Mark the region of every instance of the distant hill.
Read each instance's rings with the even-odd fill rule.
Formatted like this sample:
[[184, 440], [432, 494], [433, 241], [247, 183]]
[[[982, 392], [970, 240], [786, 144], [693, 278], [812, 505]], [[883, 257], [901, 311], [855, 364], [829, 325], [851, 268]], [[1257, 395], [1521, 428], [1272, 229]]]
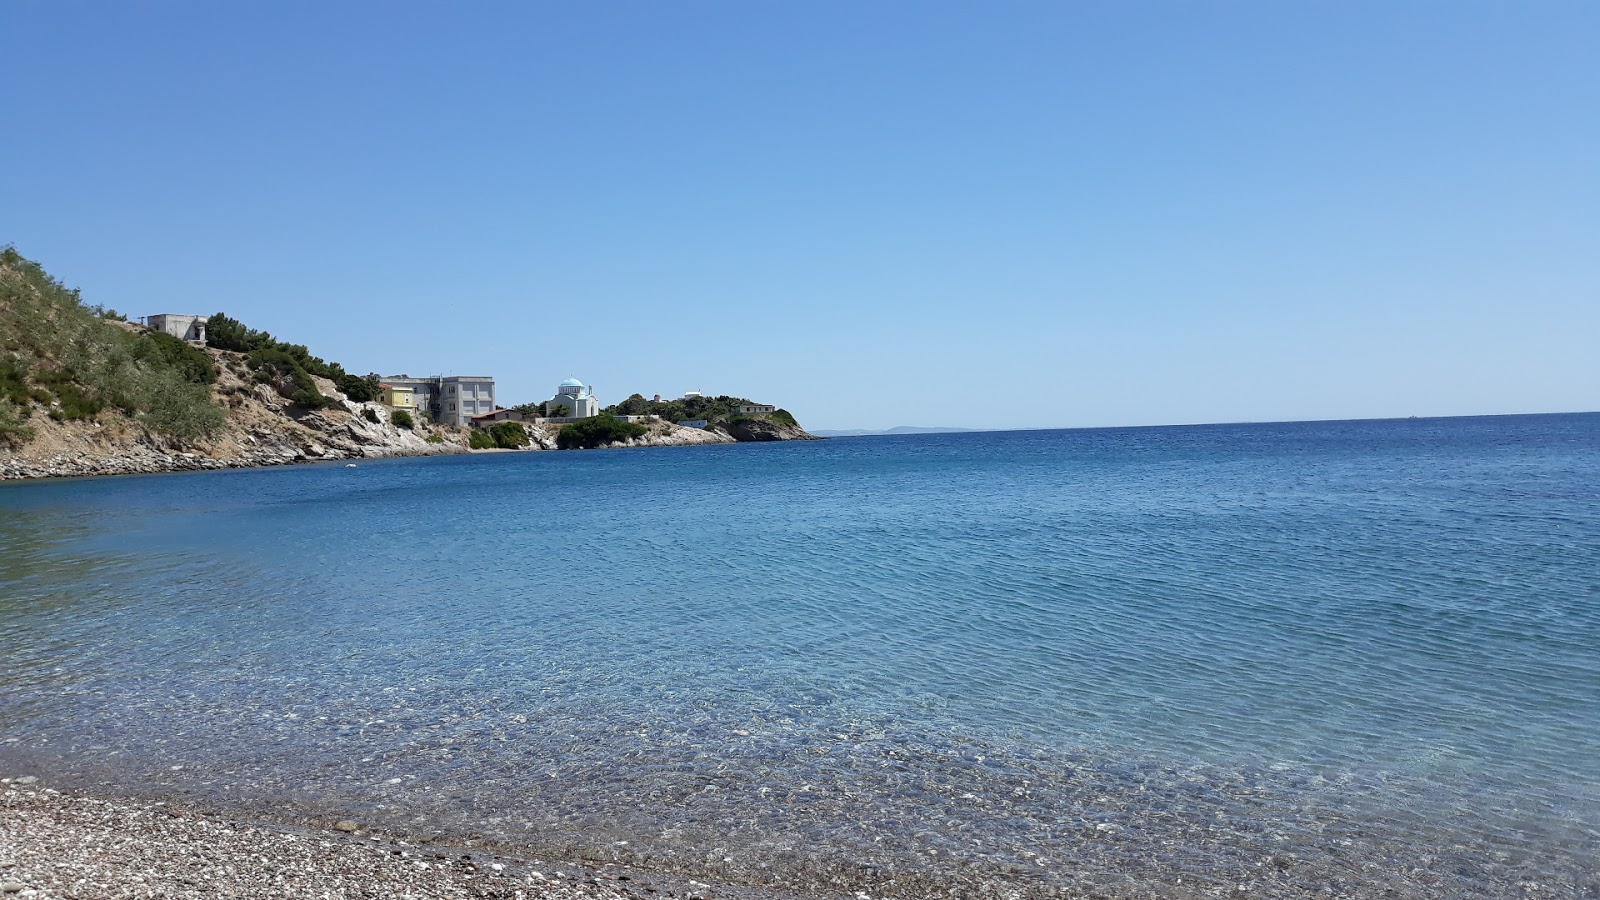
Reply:
[[978, 429], [936, 426], [897, 426], [886, 430], [866, 430], [862, 429], [842, 430], [817, 430], [812, 433], [820, 436], [833, 437], [925, 434], [956, 433], [978, 431]]

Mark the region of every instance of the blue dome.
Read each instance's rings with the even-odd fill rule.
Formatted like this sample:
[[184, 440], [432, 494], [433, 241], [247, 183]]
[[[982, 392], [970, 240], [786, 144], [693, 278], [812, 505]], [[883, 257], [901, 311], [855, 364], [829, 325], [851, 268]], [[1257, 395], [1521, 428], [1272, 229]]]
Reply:
[[559, 387], [584, 387], [583, 383], [577, 379], [573, 378], [570, 378], [560, 383]]

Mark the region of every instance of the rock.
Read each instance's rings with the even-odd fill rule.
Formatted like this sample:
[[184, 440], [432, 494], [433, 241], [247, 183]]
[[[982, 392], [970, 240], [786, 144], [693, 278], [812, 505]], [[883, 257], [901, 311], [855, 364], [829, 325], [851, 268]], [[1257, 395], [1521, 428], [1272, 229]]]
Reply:
[[358, 831], [359, 827], [357, 823], [351, 820], [341, 820], [335, 824], [334, 828], [342, 832], [351, 833]]
[[29, 775], [30, 776], [24, 776], [14, 779], [14, 783], [18, 785], [32, 785], [38, 781], [38, 777]]
[[739, 442], [756, 442], [802, 440], [822, 440], [818, 436], [810, 434], [798, 426], [783, 422], [764, 416], [737, 417], [725, 426], [729, 435]]
[[14, 881], [11, 881], [0, 884], [0, 893], [17, 893], [25, 890], [25, 885]]

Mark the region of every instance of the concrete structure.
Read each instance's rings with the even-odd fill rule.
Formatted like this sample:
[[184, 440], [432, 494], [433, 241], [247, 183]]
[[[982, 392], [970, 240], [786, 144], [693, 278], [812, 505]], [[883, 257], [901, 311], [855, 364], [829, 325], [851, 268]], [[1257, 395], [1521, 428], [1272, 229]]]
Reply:
[[758, 414], [771, 413], [776, 411], [776, 407], [772, 405], [754, 404], [738, 406], [737, 411], [740, 414]]
[[679, 421], [681, 422], [676, 423], [680, 426], [704, 429], [708, 427], [708, 420], [701, 419]]
[[382, 392], [382, 401], [385, 405], [397, 410], [413, 411], [417, 409], [415, 388], [408, 386], [404, 386], [382, 383], [380, 387]]
[[493, 412], [496, 408], [494, 379], [489, 376], [431, 376], [415, 378], [403, 374], [383, 377], [382, 383], [397, 388], [410, 388], [414, 394], [415, 409], [427, 415], [432, 422], [451, 425], [468, 425], [475, 416]]
[[158, 314], [145, 317], [143, 321], [150, 328], [194, 344], [202, 345], [206, 344], [206, 324], [209, 317], [203, 316], [176, 314]]
[[591, 389], [575, 378], [569, 378], [559, 385], [555, 396], [543, 404], [547, 416], [553, 413], [558, 405], [567, 409], [566, 415], [558, 418], [577, 420], [598, 415], [600, 406]]

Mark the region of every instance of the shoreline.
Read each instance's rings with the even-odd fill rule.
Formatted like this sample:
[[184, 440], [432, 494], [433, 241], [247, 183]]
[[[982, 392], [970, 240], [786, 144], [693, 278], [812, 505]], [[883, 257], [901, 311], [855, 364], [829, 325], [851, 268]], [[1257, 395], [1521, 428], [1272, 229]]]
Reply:
[[[453, 442], [429, 444], [424, 448], [363, 447], [359, 452], [328, 446], [265, 450], [222, 459], [199, 452], [165, 452], [136, 444], [126, 453], [73, 456], [59, 453], [37, 459], [23, 459], [14, 454], [0, 454], [0, 484], [14, 482], [264, 468], [319, 463], [345, 463], [388, 459], [556, 452], [584, 452], [580, 450], [559, 450], [548, 430], [532, 431], [533, 442], [529, 447], [471, 449]], [[669, 426], [655, 433], [594, 449], [639, 449], [728, 445], [761, 441], [742, 441], [712, 432]]]
[[822, 890], [800, 894], [641, 869], [607, 861], [528, 853], [475, 841], [411, 840], [346, 819], [324, 828], [273, 821], [186, 801], [136, 799], [102, 791], [51, 788], [31, 776], [0, 779], [0, 897], [44, 900], [118, 900], [137, 898], [287, 898], [319, 897], [520, 900], [612, 900], [619, 898], [680, 898], [684, 900], [859, 900], [864, 894]]

